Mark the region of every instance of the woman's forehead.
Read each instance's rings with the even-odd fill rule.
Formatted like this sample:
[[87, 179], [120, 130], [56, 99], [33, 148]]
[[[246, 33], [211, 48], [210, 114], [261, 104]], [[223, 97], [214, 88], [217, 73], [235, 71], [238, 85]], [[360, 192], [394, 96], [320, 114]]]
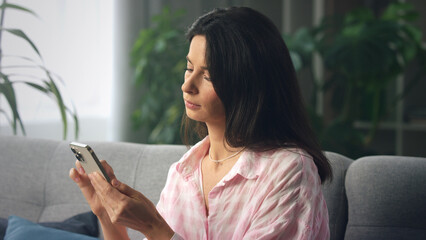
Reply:
[[204, 36], [200, 35], [196, 35], [192, 40], [190, 45], [188, 54], [186, 58], [192, 64], [196, 65], [201, 66], [204, 68], [206, 68], [205, 54], [206, 50], [206, 39]]

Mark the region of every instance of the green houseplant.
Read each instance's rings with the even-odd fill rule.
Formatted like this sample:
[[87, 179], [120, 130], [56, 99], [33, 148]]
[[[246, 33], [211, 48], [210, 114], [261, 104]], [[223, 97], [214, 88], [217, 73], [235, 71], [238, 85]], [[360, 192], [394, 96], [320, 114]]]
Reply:
[[[426, 54], [421, 42], [421, 31], [413, 24], [418, 15], [410, 4], [396, 2], [388, 5], [380, 16], [375, 16], [371, 9], [365, 8], [357, 9], [346, 14], [342, 17], [335, 16], [325, 19], [320, 26], [309, 29], [302, 29], [288, 38], [289, 47], [300, 60], [304, 67], [312, 68], [312, 54], [316, 52], [322, 57], [326, 72], [323, 84], [319, 86], [312, 73], [315, 95], [318, 90], [331, 97], [332, 120], [325, 121], [323, 117], [317, 115], [311, 110], [311, 116], [324, 148], [354, 157], [366, 154], [369, 145], [374, 137], [380, 122], [388, 117], [393, 112], [395, 103], [401, 99], [411, 88], [404, 89], [403, 95], [393, 96], [387, 91], [395, 82], [398, 77], [403, 75], [415, 59], [420, 66], [415, 74], [411, 74], [415, 79], [408, 80], [412, 87], [425, 73], [425, 58]], [[354, 123], [359, 120], [368, 121], [372, 125], [367, 133], [355, 129]], [[313, 96], [311, 103], [316, 104]]]
[[[14, 134], [18, 133], [19, 128], [24, 135], [26, 134], [24, 124], [19, 112], [19, 108], [15, 86], [19, 84], [23, 84], [50, 97], [56, 102], [61, 118], [63, 126], [63, 139], [67, 138], [68, 126], [67, 114], [69, 114], [75, 123], [75, 136], [78, 137], [78, 119], [75, 109], [65, 105], [63, 98], [57, 84], [61, 79], [45, 67], [43, 61], [42, 57], [38, 49], [31, 39], [20, 29], [4, 28], [5, 13], [6, 9], [15, 10], [38, 17], [34, 12], [24, 7], [13, 4], [9, 4], [4, 0], [0, 6], [1, 13], [0, 22], [0, 98], [2, 97], [6, 100], [9, 110], [0, 108], [0, 112], [8, 121], [12, 129]], [[5, 33], [11, 34], [16, 37], [23, 40], [31, 46], [38, 59], [33, 59], [27, 56], [7, 55], [3, 53], [2, 36]], [[34, 69], [40, 71], [42, 76], [23, 74], [19, 71], [23, 69]], [[4, 59], [14, 59], [14, 65], [6, 65]]]
[[135, 70], [134, 76], [136, 86], [144, 89], [137, 108], [132, 115], [132, 119], [135, 129], [143, 129], [147, 134], [147, 138], [142, 141], [152, 143], [180, 143], [180, 127], [181, 117], [184, 109], [180, 87], [183, 81], [183, 75], [186, 64], [185, 58], [188, 47], [184, 35], [184, 29], [179, 26], [184, 13], [182, 10], [172, 11], [166, 6], [161, 13], [152, 18], [153, 26], [149, 28], [141, 30], [139, 35], [135, 42], [131, 56], [132, 63]]

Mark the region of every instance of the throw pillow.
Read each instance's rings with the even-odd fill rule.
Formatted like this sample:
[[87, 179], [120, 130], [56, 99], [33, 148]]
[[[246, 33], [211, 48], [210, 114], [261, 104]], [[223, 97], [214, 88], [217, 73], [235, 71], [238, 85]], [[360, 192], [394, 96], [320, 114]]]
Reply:
[[4, 236], [6, 231], [7, 225], [8, 220], [4, 218], [0, 218], [0, 240], [3, 240]]
[[69, 232], [57, 229], [52, 228], [44, 227], [38, 224], [22, 218], [15, 216], [10, 216], [8, 220], [8, 224], [5, 235], [4, 240], [24, 240], [28, 239], [37, 240], [49, 240], [53, 239], [74, 240], [94, 240], [98, 238], [96, 238], [76, 233]]
[[[91, 211], [89, 212], [81, 213], [67, 219], [62, 222], [43, 222], [38, 224], [46, 227], [54, 228], [71, 232], [78, 233], [86, 235], [95, 237], [99, 236], [99, 232], [98, 223], [97, 217]], [[3, 240], [6, 230], [8, 223], [8, 219], [0, 218], [0, 240]]]
[[95, 237], [99, 236], [98, 220], [96, 216], [91, 211], [79, 214], [78, 214], [61, 222], [45, 222], [39, 223], [41, 226], [53, 228], [71, 232], [82, 234]]

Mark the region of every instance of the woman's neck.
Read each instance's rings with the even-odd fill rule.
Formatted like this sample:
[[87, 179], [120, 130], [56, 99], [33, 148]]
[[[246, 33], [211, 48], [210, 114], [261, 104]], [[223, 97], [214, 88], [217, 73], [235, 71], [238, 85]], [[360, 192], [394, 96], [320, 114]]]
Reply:
[[242, 149], [240, 148], [234, 148], [230, 146], [229, 145], [225, 139], [225, 127], [216, 125], [207, 124], [208, 131], [209, 135], [208, 135], [210, 142], [210, 154], [211, 158], [216, 159], [222, 159], [227, 157], [232, 154]]

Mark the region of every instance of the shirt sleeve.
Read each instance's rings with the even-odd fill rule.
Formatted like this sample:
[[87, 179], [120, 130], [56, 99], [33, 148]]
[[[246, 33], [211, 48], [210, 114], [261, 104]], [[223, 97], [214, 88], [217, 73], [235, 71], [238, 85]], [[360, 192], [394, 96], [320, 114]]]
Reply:
[[165, 185], [160, 195], [159, 201], [158, 201], [156, 206], [157, 210], [163, 218], [167, 221], [168, 217], [168, 207], [172, 204], [172, 200], [170, 196], [174, 194], [172, 193], [176, 190], [173, 179], [176, 177], [174, 171], [176, 167], [176, 163], [173, 163], [169, 169]]
[[[160, 213], [160, 214], [166, 221], [167, 222], [169, 217], [170, 218], [172, 214], [173, 216], [173, 211], [170, 211], [169, 207], [174, 205], [173, 204], [169, 196], [169, 195], [173, 195], [172, 192], [175, 191], [174, 181], [170, 181], [176, 177], [174, 171], [176, 167], [176, 163], [171, 166], [169, 170], [168, 175], [165, 186], [163, 189], [156, 207], [158, 212]], [[184, 240], [184, 238], [179, 235], [179, 234], [175, 232], [171, 239], [172, 240]], [[175, 229], [172, 230], [176, 231]]]
[[281, 177], [275, 176], [279, 181], [272, 183], [258, 210], [254, 215], [248, 230], [244, 235], [244, 239], [329, 239], [328, 220], [328, 212], [322, 194], [320, 180], [315, 166], [312, 160], [301, 155], [291, 161], [294, 161], [291, 166], [283, 171], [278, 171]]

